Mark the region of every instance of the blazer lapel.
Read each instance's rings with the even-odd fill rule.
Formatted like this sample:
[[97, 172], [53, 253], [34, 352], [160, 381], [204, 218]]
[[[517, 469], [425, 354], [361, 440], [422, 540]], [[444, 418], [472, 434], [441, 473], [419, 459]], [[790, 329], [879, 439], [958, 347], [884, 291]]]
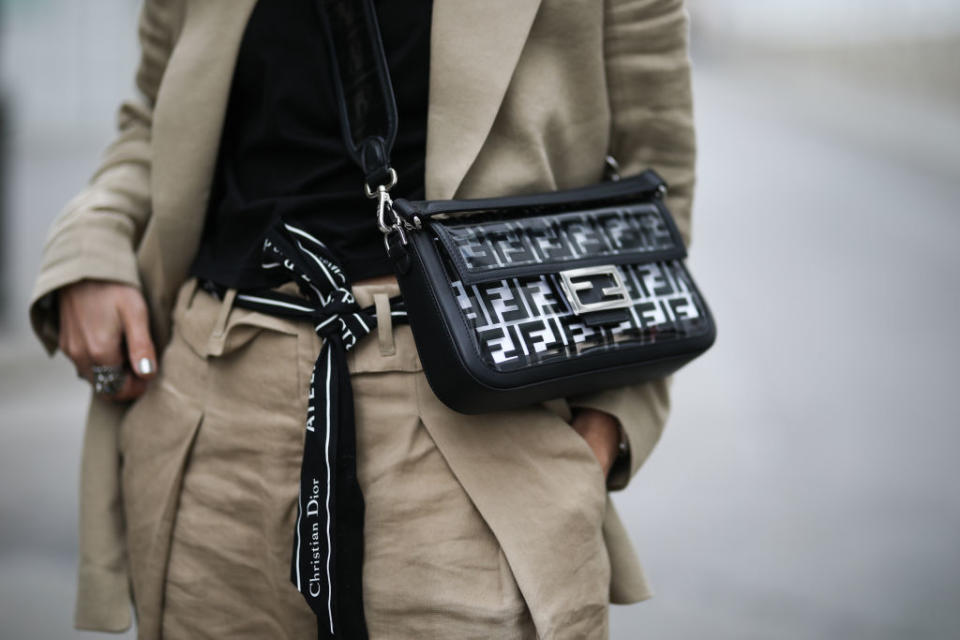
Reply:
[[432, 21], [426, 167], [426, 197], [430, 199], [452, 198], [478, 155], [488, 135], [503, 99], [541, 0], [435, 0]]
[[[165, 74], [163, 87], [154, 110], [154, 158], [152, 174], [157, 242], [148, 246], [146, 236], [140, 260], [163, 267], [151, 271], [149, 286], [159, 297], [158, 321], [171, 311], [176, 289], [186, 276], [200, 240], [237, 55], [244, 31], [256, 0], [203, 0], [188, 3], [188, 15]], [[159, 255], [148, 255], [155, 250]]]

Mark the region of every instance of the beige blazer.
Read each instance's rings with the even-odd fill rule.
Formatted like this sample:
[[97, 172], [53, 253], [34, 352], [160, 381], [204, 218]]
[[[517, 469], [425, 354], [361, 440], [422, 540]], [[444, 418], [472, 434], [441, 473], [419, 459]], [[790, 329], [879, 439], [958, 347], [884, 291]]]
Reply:
[[[426, 168], [426, 196], [431, 199], [493, 196], [580, 186], [600, 181], [605, 154], [615, 154], [627, 175], [651, 166], [672, 185], [668, 203], [688, 241], [695, 156], [687, 50], [687, 22], [682, 0], [434, 0]], [[143, 95], [120, 106], [117, 135], [87, 187], [67, 205], [51, 227], [30, 307], [32, 326], [51, 355], [57, 347], [56, 289], [85, 278], [125, 282], [141, 288], [151, 311], [151, 327], [159, 350], [168, 341], [175, 294], [185, 278], [199, 243], [236, 55], [254, 0], [146, 0], [139, 23], [142, 52], [136, 83]], [[93, 396], [87, 418], [81, 476], [80, 557], [76, 626], [87, 629], [122, 630], [130, 625], [129, 585], [118, 477], [117, 426], [126, 408]], [[608, 480], [610, 489], [622, 489], [649, 454], [661, 434], [669, 407], [666, 380], [570, 398], [556, 410], [564, 414], [570, 406], [590, 406], [617, 416], [629, 440], [631, 463]], [[438, 424], [432, 436], [475, 503], [491, 505], [485, 517], [499, 538], [527, 535], [515, 523], [517, 505], [492, 494], [460, 430]], [[625, 530], [609, 500], [602, 529], [613, 571], [610, 592], [612, 602], [635, 602], [650, 595]], [[551, 565], [549, 542], [521, 545], [513, 538], [511, 546], [524, 548], [532, 567]], [[549, 615], [550, 596], [528, 601], [535, 616]]]

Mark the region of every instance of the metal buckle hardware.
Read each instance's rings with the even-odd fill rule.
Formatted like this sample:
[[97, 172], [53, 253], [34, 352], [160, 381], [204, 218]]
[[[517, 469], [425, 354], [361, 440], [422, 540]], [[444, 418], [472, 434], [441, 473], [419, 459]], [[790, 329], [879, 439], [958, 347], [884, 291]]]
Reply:
[[[582, 314], [597, 311], [629, 307], [631, 303], [630, 296], [619, 270], [615, 265], [600, 265], [602, 266], [587, 267], [565, 270], [558, 273], [561, 286], [575, 313]], [[602, 288], [601, 292], [606, 299], [593, 302], [585, 302], [581, 297], [580, 292], [589, 290], [594, 288], [593, 282], [589, 278], [593, 276], [605, 276], [613, 279], [614, 285]]]
[[[389, 238], [391, 233], [398, 233], [402, 245], [408, 245], [408, 240], [405, 228], [413, 228], [393, 210], [392, 201], [388, 191], [397, 184], [397, 174], [394, 168], [389, 168], [390, 181], [386, 184], [377, 186], [375, 192], [368, 184], [364, 183], [364, 190], [367, 198], [377, 198], [377, 224], [383, 235], [384, 244], [389, 254]], [[388, 214], [393, 219], [388, 221]]]
[[398, 180], [397, 171], [392, 167], [388, 169], [388, 174], [390, 179], [387, 185], [378, 185], [375, 189], [370, 187], [368, 183], [364, 182], [364, 189], [366, 197], [371, 199], [376, 198], [379, 191], [384, 190], [388, 191], [394, 187], [397, 183]]

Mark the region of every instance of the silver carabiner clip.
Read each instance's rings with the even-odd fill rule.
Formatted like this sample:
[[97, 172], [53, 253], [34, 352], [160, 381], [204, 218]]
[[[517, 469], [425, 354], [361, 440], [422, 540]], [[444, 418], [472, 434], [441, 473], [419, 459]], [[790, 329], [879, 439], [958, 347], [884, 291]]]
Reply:
[[[396, 226], [396, 214], [392, 208], [392, 200], [387, 189], [383, 186], [379, 186], [377, 194], [378, 199], [377, 208], [377, 220], [380, 231], [385, 234], [389, 233], [392, 227]], [[388, 221], [388, 212], [393, 215], [394, 220]]]
[[396, 170], [391, 167], [388, 171], [389, 180], [386, 185], [378, 185], [375, 189], [370, 187], [369, 183], [364, 183], [364, 192], [367, 198], [371, 199], [376, 198], [379, 192], [383, 190], [389, 191], [391, 189], [397, 184], [398, 178]]
[[395, 169], [389, 168], [389, 180], [387, 184], [378, 185], [374, 191], [368, 184], [363, 185], [367, 198], [377, 198], [377, 222], [379, 229], [383, 235], [385, 246], [389, 249], [389, 235], [394, 232], [399, 234], [401, 245], [407, 245], [408, 241], [404, 227], [405, 223], [393, 208], [393, 203], [388, 191], [397, 184], [397, 175]]

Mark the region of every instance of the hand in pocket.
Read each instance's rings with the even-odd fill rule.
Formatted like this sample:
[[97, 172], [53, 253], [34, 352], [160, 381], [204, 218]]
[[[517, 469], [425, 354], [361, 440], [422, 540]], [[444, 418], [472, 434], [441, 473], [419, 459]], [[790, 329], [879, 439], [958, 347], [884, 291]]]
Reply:
[[620, 439], [620, 428], [618, 420], [612, 415], [599, 410], [588, 408], [575, 408], [571, 426], [587, 442], [601, 466], [606, 478], [617, 456]]

